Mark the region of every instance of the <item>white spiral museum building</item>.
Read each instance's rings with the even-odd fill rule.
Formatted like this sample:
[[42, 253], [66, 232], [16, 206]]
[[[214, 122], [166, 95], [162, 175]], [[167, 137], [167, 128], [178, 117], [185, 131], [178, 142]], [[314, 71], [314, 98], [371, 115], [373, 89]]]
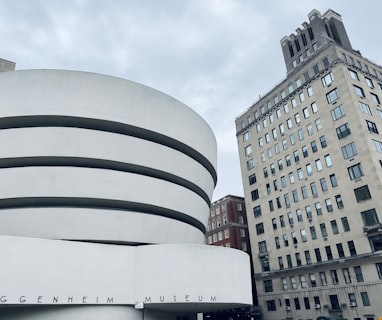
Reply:
[[116, 319], [191, 319], [195, 319], [198, 312], [233, 308], [248, 305], [252, 303], [249, 257], [241, 251], [204, 245], [204, 236], [212, 194], [216, 181], [216, 141], [210, 128], [204, 120], [188, 107], [171, 97], [148, 87], [119, 78], [84, 72], [49, 70], [1, 71], [0, 81], [0, 319]]

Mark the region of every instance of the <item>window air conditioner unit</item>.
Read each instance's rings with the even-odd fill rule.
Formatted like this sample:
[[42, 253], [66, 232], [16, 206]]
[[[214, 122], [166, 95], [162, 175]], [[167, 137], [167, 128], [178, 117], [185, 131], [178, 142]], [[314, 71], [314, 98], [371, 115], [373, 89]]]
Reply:
[[290, 311], [291, 309], [291, 307], [290, 306], [286, 306], [286, 311]]
[[316, 304], [315, 307], [315, 309], [320, 309], [321, 307], [321, 305], [320, 304]]
[[357, 306], [356, 302], [350, 302], [349, 305], [351, 307], [356, 307]]

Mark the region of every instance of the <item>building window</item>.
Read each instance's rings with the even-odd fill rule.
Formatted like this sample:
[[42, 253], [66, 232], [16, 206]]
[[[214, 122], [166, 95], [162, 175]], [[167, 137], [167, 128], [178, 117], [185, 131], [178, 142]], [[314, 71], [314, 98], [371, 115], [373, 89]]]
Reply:
[[326, 276], [326, 273], [324, 272], [319, 272], [320, 279], [322, 287], [323, 286], [327, 286], [328, 284]]
[[378, 134], [378, 130], [376, 124], [373, 122], [366, 120], [367, 127], [369, 131], [370, 132]]
[[320, 226], [321, 233], [323, 238], [327, 237], [327, 231], [325, 223], [321, 223]]
[[350, 225], [349, 225], [347, 217], [343, 217], [342, 219], [341, 217], [341, 221], [343, 226], [344, 231], [346, 232], [350, 231]]
[[307, 91], [308, 97], [309, 97], [313, 96], [314, 92], [313, 94], [313, 90], [311, 86], [310, 85], [307, 89]]
[[269, 209], [270, 211], [274, 211], [274, 209], [273, 200], [269, 200], [268, 203], [269, 201]]
[[290, 135], [290, 139], [291, 145], [295, 145], [297, 140], [296, 141], [296, 137], [294, 133]]
[[293, 190], [292, 193], [293, 198], [294, 202], [298, 202], [299, 200], [299, 199], [298, 195], [297, 190]]
[[249, 181], [249, 185], [254, 185], [252, 184], [256, 183], [257, 179], [256, 181], [256, 175], [254, 174], [252, 174], [248, 177]]
[[294, 298], [294, 302], [296, 310], [300, 310], [301, 309], [300, 305], [299, 298]]
[[332, 283], [335, 285], [339, 284], [339, 280], [338, 278], [337, 271], [335, 270], [330, 270], [331, 277], [332, 279]]
[[317, 197], [318, 195], [317, 187], [315, 182], [312, 182], [310, 185], [311, 190], [313, 197]]
[[373, 102], [378, 105], [380, 104], [380, 100], [378, 96], [379, 95], [373, 94], [375, 93], [370, 93], [372, 98]]
[[354, 157], [356, 154], [357, 156], [357, 150], [354, 142], [352, 142], [348, 144], [341, 148], [344, 159], [348, 159]]
[[287, 234], [283, 234], [284, 247], [288, 247], [289, 246], [288, 235]]
[[303, 199], [306, 199], [308, 196], [308, 194], [306, 186], [302, 186], [304, 187], [301, 187], [301, 191]]
[[[314, 74], [317, 75], [319, 72], [319, 68], [317, 64], [315, 65], [314, 65], [312, 69], [313, 69]], [[315, 51], [317, 50], [317, 46], [315, 42], [313, 45], [313, 51]], [[316, 50], [315, 49], [316, 47]]]
[[334, 235], [339, 233], [338, 226], [336, 220], [331, 220], [330, 222], [332, 230], [332, 231]]
[[327, 100], [328, 103], [332, 103], [338, 100], [339, 96], [339, 94], [337, 88], [333, 90], [326, 94]]
[[311, 309], [309, 299], [308, 297], [304, 297], [303, 300], [304, 298], [304, 305], [306, 310], [307, 310]]
[[286, 165], [288, 166], [292, 165], [291, 164], [290, 156], [288, 155], [286, 156], [285, 157]]
[[303, 146], [302, 149], [302, 153], [304, 158], [307, 158], [308, 156], [308, 148], [305, 146]]
[[293, 215], [292, 212], [289, 212], [287, 213], [288, 217], [288, 221], [290, 225], [293, 225], [294, 223]]
[[310, 136], [314, 134], [313, 129], [313, 127], [311, 123], [309, 123], [309, 125], [308, 123], [306, 127], [308, 135]]
[[330, 155], [325, 155], [325, 157], [324, 157], [326, 165], [328, 168], [332, 166], [332, 161]]
[[273, 186], [275, 191], [279, 190], [278, 189], [278, 184], [277, 180], [273, 180]]
[[260, 241], [262, 242], [258, 242], [259, 253], [267, 253], [267, 246], [266, 241]]
[[292, 185], [295, 181], [294, 175], [293, 172], [291, 172], [288, 174], [290, 182]]
[[258, 223], [260, 224], [256, 224], [256, 229], [257, 235], [265, 233], [264, 232], [264, 227], [263, 223]]
[[329, 246], [325, 246], [326, 256], [327, 254], [327, 259], [328, 261], [333, 260], [333, 256], [332, 254], [331, 247]]
[[369, 237], [369, 241], [371, 248], [371, 249], [373, 252], [377, 251], [381, 251], [382, 249], [382, 235], [377, 235]]
[[317, 239], [317, 236], [316, 231], [314, 226], [312, 226], [308, 229], [310, 229], [310, 231], [312, 239], [313, 240]]
[[292, 268], [293, 267], [292, 262], [291, 255], [286, 255], [287, 262], [288, 268]]
[[347, 242], [349, 250], [351, 256], [355, 256], [357, 255], [355, 246], [353, 241], [352, 240]]
[[[301, 266], [302, 264], [300, 253], [295, 253], [295, 255], [297, 266]], [[303, 287], [302, 279], [301, 277], [305, 278], [304, 279], [305, 285], [306, 285], [305, 277], [304, 276], [300, 276], [300, 279], [302, 287], [304, 288], [307, 286]]]
[[276, 249], [279, 249], [280, 247], [280, 242], [279, 237], [275, 237], [275, 243]]
[[375, 263], [379, 279], [382, 279], [382, 263], [376, 263], [376, 265]]
[[327, 185], [326, 180], [325, 178], [321, 178], [320, 181], [321, 188], [323, 192], [327, 191], [328, 189]]
[[301, 142], [304, 138], [304, 134], [303, 129], [299, 129], [298, 132], [299, 139]]
[[364, 185], [364, 186], [354, 189], [354, 193], [357, 201], [358, 202], [364, 201], [372, 198], [369, 190], [368, 185]]
[[328, 199], [325, 199], [326, 208], [328, 212], [332, 212], [333, 210], [333, 208], [332, 203], [330, 198], [326, 198]]
[[260, 217], [262, 213], [261, 210], [261, 206], [259, 205], [253, 208], [254, 217]]
[[319, 139], [320, 140], [321, 148], [326, 148], [327, 146], [327, 144], [325, 136], [321, 136]]
[[312, 219], [312, 214], [310, 205], [309, 205], [305, 207], [306, 214], [309, 221], [313, 220]]
[[318, 108], [316, 102], [314, 102], [311, 104], [311, 108], [313, 113], [317, 113], [318, 112]]
[[289, 195], [287, 194], [285, 194], [284, 197], [285, 204], [288, 209], [290, 206], [290, 202]]
[[301, 229], [300, 232], [301, 237], [302, 241], [302, 242], [306, 242], [307, 240], [307, 235], [305, 229]]
[[362, 163], [357, 163], [357, 164], [347, 168], [350, 179], [350, 180], [354, 180], [359, 178], [364, 175], [363, 170], [361, 164]]
[[298, 125], [301, 121], [301, 120], [300, 116], [297, 112], [294, 116], [296, 124]]
[[324, 87], [327, 87], [331, 86], [331, 85], [334, 80], [334, 78], [332, 72], [329, 73], [322, 78], [321, 79], [322, 83]]
[[277, 131], [274, 127], [274, 129], [272, 129], [272, 135], [275, 140], [277, 137]]
[[273, 292], [273, 287], [272, 280], [264, 280], [263, 285], [264, 283], [264, 292]]
[[337, 179], [335, 174], [331, 174], [329, 177], [331, 182], [331, 186], [333, 187], [337, 187], [338, 186]]
[[382, 153], [382, 143], [379, 141], [373, 140], [374, 145], [377, 152]]
[[307, 265], [312, 264], [311, 256], [309, 250], [305, 250], [307, 251], [304, 251], [306, 262]]
[[268, 300], [266, 301], [267, 305], [267, 310], [270, 311], [276, 311], [276, 304], [275, 300]]
[[284, 268], [283, 259], [280, 255], [278, 258], [279, 268], [281, 270], [285, 269]]
[[362, 112], [368, 115], [372, 115], [369, 105], [365, 104], [367, 103], [359, 102], [359, 105]]
[[335, 198], [337, 206], [338, 209], [342, 209], [344, 206], [343, 201], [341, 195], [336, 195]]
[[339, 106], [331, 110], [331, 115], [333, 120], [335, 121], [345, 116], [345, 111], [342, 105]]
[[364, 226], [373, 226], [379, 223], [378, 215], [377, 214], [375, 208], [364, 211], [362, 211], [361, 214], [363, 220]]
[[320, 202], [316, 202], [315, 205], [315, 209], [318, 216], [321, 215], [322, 215], [322, 208]]
[[251, 195], [252, 201], [254, 201], [260, 198], [259, 197], [258, 189], [254, 189], [256, 190], [251, 191]]
[[298, 151], [294, 151], [293, 153], [295, 162], [298, 163], [299, 162], [299, 158]]
[[284, 138], [282, 141], [282, 145], [283, 149], [284, 150], [288, 149], [288, 144], [287, 139]]
[[290, 279], [292, 289], [296, 289], [297, 288], [297, 284], [295, 276], [291, 276]]
[[361, 292], [360, 295], [361, 293], [361, 297], [363, 304], [363, 306], [369, 306], [371, 305], [370, 302], [368, 295], [368, 293], [366, 292]]
[[253, 159], [250, 159], [246, 162], [247, 168], [248, 171], [254, 168], [255, 167], [255, 163]]
[[321, 255], [320, 250], [319, 248], [315, 248], [314, 250], [315, 252], [316, 260], [317, 262], [321, 262], [322, 260], [322, 259]]
[[349, 127], [348, 123], [346, 123], [337, 128], [336, 129], [337, 136], [339, 140], [344, 138], [350, 135], [351, 133], [351, 131]]
[[297, 169], [298, 179], [301, 180], [304, 178], [303, 172], [301, 168], [299, 168]]
[[285, 227], [285, 220], [283, 215], [282, 215], [279, 217], [280, 221], [280, 225], [281, 227]]
[[359, 82], [359, 78], [357, 72], [354, 71], [350, 69], [348, 69], [350, 77], [355, 80], [358, 80]]
[[280, 209], [282, 207], [280, 197], [277, 197], [276, 200], [277, 208]]
[[275, 164], [273, 163], [270, 164], [271, 174], [274, 175], [276, 171], [275, 168]]
[[345, 256], [345, 255], [342, 244], [341, 243], [337, 243], [336, 246], [339, 258], [344, 258]]
[[359, 97], [364, 98], [365, 98], [365, 96], [364, 92], [362, 88], [355, 85], [353, 85], [355, 92]]
[[319, 118], [315, 120], [316, 130], [318, 131], [322, 129], [322, 126], [320, 118]]
[[357, 282], [364, 282], [364, 279], [361, 267], [360, 266], [356, 266], [355, 265], [354, 270], [356, 277]]
[[285, 278], [281, 278], [281, 279], [283, 290], [288, 290], [288, 286], [287, 279]]
[[347, 268], [343, 268], [342, 270], [345, 283], [349, 284], [350, 282], [351, 284], [351, 279], [349, 269]]
[[311, 143], [311, 148], [313, 153], [317, 152], [318, 150], [318, 148], [315, 140], [314, 139]]

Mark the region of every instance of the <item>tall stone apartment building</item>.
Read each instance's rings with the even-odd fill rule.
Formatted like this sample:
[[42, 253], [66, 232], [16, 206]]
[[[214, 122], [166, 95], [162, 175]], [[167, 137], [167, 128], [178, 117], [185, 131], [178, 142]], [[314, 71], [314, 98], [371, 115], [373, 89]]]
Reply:
[[352, 48], [340, 15], [332, 10], [323, 13], [314, 10], [309, 13], [309, 23], [305, 22], [292, 34], [281, 39], [281, 45], [287, 70], [287, 77], [236, 119], [236, 126], [255, 275], [259, 304], [262, 308], [265, 320], [284, 319], [316, 319], [321, 316], [326, 316], [358, 320], [377, 320], [382, 314], [381, 297], [382, 283], [382, 202], [380, 198], [382, 189], [382, 67], [362, 56], [360, 52]]

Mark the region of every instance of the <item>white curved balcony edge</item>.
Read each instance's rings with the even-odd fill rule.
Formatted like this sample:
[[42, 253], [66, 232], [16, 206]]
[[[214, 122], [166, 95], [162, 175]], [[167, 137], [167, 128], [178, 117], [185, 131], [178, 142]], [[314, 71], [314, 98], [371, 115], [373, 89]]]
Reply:
[[0, 304], [5, 305], [118, 305], [134, 306], [135, 302], [142, 302], [146, 308], [161, 310], [181, 310], [189, 312], [222, 308], [226, 309], [252, 304], [251, 285], [248, 255], [242, 251], [205, 245], [185, 245], [177, 244], [140, 246], [136, 247], [72, 242], [4, 236], [0, 236], [0, 281], [1, 285]]

